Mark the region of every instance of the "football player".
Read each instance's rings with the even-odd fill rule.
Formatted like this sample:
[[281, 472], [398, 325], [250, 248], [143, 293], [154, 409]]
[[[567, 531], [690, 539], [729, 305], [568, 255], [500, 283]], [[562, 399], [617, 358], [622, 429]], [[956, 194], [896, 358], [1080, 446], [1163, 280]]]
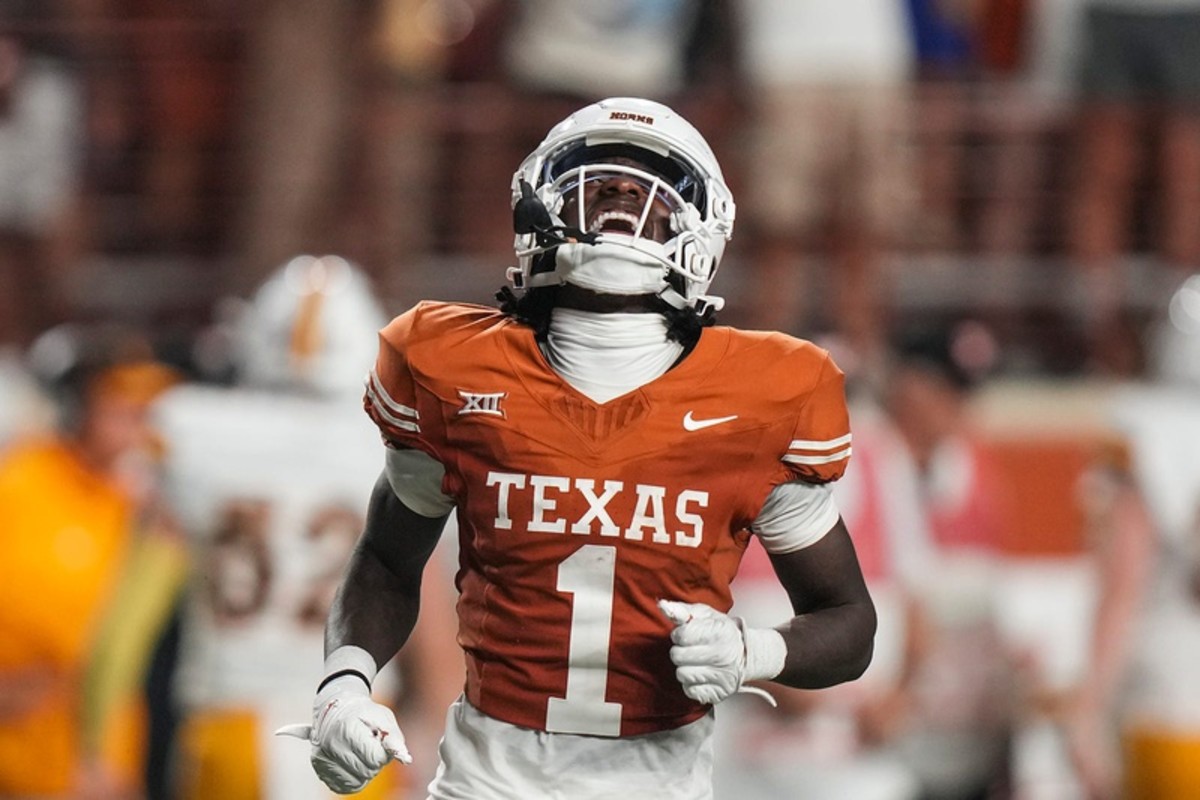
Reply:
[[[582, 108], [554, 128], [514, 174], [512, 193], [517, 258], [499, 309], [423, 301], [385, 327], [363, 402], [387, 442], [387, 468], [376, 484], [365, 528], [327, 622], [325, 676], [318, 686], [312, 723], [283, 730], [310, 739], [313, 767], [339, 793], [360, 790], [389, 760], [411, 760], [392, 711], [370, 697], [375, 672], [402, 647], [417, 617], [423, 566], [452, 511], [459, 524], [458, 638], [466, 660], [465, 692], [450, 708], [430, 797], [711, 797], [713, 706], [759, 680], [815, 689], [857, 678], [870, 662], [876, 617], [851, 542], [831, 497], [831, 483], [842, 475], [852, 448], [842, 373], [823, 349], [782, 334], [739, 331], [710, 324], [723, 301], [707, 292], [734, 224], [734, 203], [712, 151], [698, 131], [668, 107], [642, 99], [614, 98]], [[779, 629], [755, 629], [730, 616], [730, 583], [751, 535], [760, 537], [796, 611]]]
[[1186, 279], [1172, 297], [1165, 317], [1151, 339], [1151, 360], [1157, 381], [1121, 386], [1109, 399], [1126, 450], [1090, 474], [1089, 516], [1093, 521], [1101, 591], [1095, 618], [1090, 665], [1067, 721], [1067, 730], [1082, 779], [1094, 796], [1117, 796], [1139, 800], [1178, 800], [1200, 796], [1200, 686], [1193, 668], [1200, 660], [1200, 462], [1194, 453], [1200, 438], [1200, 273]]
[[[370, 367], [378, 328], [387, 320], [362, 271], [338, 256], [300, 256], [281, 266], [228, 321], [236, 386], [186, 385], [168, 394], [159, 407], [161, 428], [169, 444], [168, 475], [177, 510], [192, 538], [197, 579], [184, 613], [182, 646], [175, 686], [184, 716], [178, 739], [178, 798], [327, 799], [331, 794], [312, 777], [301, 753], [271, 735], [299, 697], [308, 698], [321, 675], [324, 620], [341, 572], [360, 532], [371, 485], [383, 465], [377, 433], [357, 408], [364, 373]], [[459, 688], [452, 686], [436, 711], [438, 717]], [[369, 795], [383, 797], [390, 789], [382, 781]], [[446, 635], [449, 658], [459, 660], [452, 639]], [[441, 604], [448, 618], [452, 604], [448, 590]], [[421, 680], [415, 672], [405, 673], [406, 680]]]

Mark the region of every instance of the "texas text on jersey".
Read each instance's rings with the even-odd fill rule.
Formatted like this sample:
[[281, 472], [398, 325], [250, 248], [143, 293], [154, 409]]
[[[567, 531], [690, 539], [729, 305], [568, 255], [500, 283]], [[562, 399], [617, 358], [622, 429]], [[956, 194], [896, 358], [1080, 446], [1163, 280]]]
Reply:
[[553, 732], [627, 736], [675, 728], [702, 716], [709, 708], [684, 696], [669, 655], [671, 625], [655, 604], [661, 598], [686, 598], [727, 612], [731, 605], [730, 586], [749, 537], [747, 528], [774, 487], [790, 480], [825, 483], [841, 477], [851, 449], [842, 374], [823, 349], [780, 334], [707, 327], [693, 350], [674, 369], [634, 391], [599, 405], [571, 387], [549, 367], [530, 329], [496, 310], [467, 305], [424, 302], [397, 318], [382, 332], [380, 354], [363, 403], [391, 447], [421, 449], [445, 466], [443, 490], [457, 502], [460, 529], [459, 638], [468, 657], [467, 699], [484, 713], [516, 725]]

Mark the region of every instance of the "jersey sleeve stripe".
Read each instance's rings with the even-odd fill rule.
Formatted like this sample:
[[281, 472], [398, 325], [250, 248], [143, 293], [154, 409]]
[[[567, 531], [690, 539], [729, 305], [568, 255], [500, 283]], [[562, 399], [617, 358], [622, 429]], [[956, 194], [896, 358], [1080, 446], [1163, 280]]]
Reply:
[[830, 440], [792, 440], [789, 446], [790, 451], [798, 449], [823, 451], [849, 444], [851, 442], [852, 434], [848, 433], [844, 435]]
[[805, 465], [818, 465], [832, 463], [847, 458], [851, 455], [852, 449], [848, 447], [832, 454], [820, 456], [806, 456], [789, 454], [782, 456], [782, 461], [789, 463]]
[[378, 405], [384, 406], [395, 414], [416, 419], [420, 417], [416, 409], [399, 403], [392, 399], [386, 390], [376, 371], [372, 369], [370, 373], [367, 388]]
[[373, 386], [368, 383], [367, 390], [367, 395], [371, 402], [373, 410], [386, 422], [399, 429], [416, 433], [420, 433], [420, 427], [418, 423], [402, 419], [391, 413], [382, 403]]

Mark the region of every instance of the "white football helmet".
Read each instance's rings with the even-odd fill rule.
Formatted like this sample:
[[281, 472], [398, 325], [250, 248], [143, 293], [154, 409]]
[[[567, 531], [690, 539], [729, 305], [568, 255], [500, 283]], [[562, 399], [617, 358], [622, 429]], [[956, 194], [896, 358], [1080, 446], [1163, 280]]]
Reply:
[[290, 260], [267, 279], [233, 320], [233, 356], [240, 384], [258, 387], [302, 391], [326, 396], [361, 396], [364, 377], [372, 366], [378, 345], [378, 332], [388, 321], [362, 270], [339, 257], [301, 255]]
[[[580, 109], [552, 128], [539, 146], [521, 163], [512, 180], [516, 256], [520, 265], [507, 272], [517, 290], [570, 282], [605, 292], [623, 294], [655, 292], [677, 308], [691, 307], [701, 314], [706, 308], [720, 309], [724, 300], [707, 294], [733, 227], [736, 208], [712, 149], [693, 126], [664, 104], [637, 98], [610, 98]], [[628, 231], [588, 226], [582, 201], [585, 184], [616, 175], [631, 178], [642, 185], [647, 198], [639, 220], [628, 220]], [[656, 199], [669, 207], [671, 236], [664, 244], [644, 235], [651, 208]], [[567, 198], [573, 192], [578, 193], [577, 213], [567, 220], [560, 218]], [[649, 172], [620, 162], [627, 158], [647, 166]]]

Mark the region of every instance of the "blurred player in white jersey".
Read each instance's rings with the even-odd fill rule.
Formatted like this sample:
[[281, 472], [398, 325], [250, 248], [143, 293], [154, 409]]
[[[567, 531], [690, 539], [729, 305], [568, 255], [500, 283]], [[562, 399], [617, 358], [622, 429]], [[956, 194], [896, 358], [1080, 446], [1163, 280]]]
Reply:
[[[370, 488], [383, 463], [378, 435], [357, 402], [376, 347], [376, 332], [386, 320], [363, 275], [343, 258], [300, 256], [281, 267], [232, 320], [237, 388], [193, 385], [176, 390], [162, 402], [162, 426], [170, 447], [169, 477], [178, 511], [194, 539], [196, 577], [185, 616], [183, 643], [176, 691], [184, 713], [176, 782], [183, 800], [302, 800], [330, 797], [307, 766], [307, 754], [270, 734], [298, 704], [307, 701], [322, 675], [323, 626], [333, 594], [362, 526]], [[365, 797], [394, 797], [403, 790], [394, 781], [371, 787]]]
[[[1102, 583], [1089, 680], [1083, 688], [1071, 727], [1077, 757], [1094, 797], [1117, 796], [1134, 800], [1178, 800], [1200, 797], [1200, 682], [1195, 675], [1200, 659], [1200, 457], [1200, 274], [1190, 277], [1175, 294], [1156, 345], [1158, 384], [1132, 386], [1116, 392], [1115, 417], [1128, 449], [1128, 462], [1109, 465], [1107, 489], [1093, 505]], [[1119, 737], [1105, 738], [1112, 722]]]

